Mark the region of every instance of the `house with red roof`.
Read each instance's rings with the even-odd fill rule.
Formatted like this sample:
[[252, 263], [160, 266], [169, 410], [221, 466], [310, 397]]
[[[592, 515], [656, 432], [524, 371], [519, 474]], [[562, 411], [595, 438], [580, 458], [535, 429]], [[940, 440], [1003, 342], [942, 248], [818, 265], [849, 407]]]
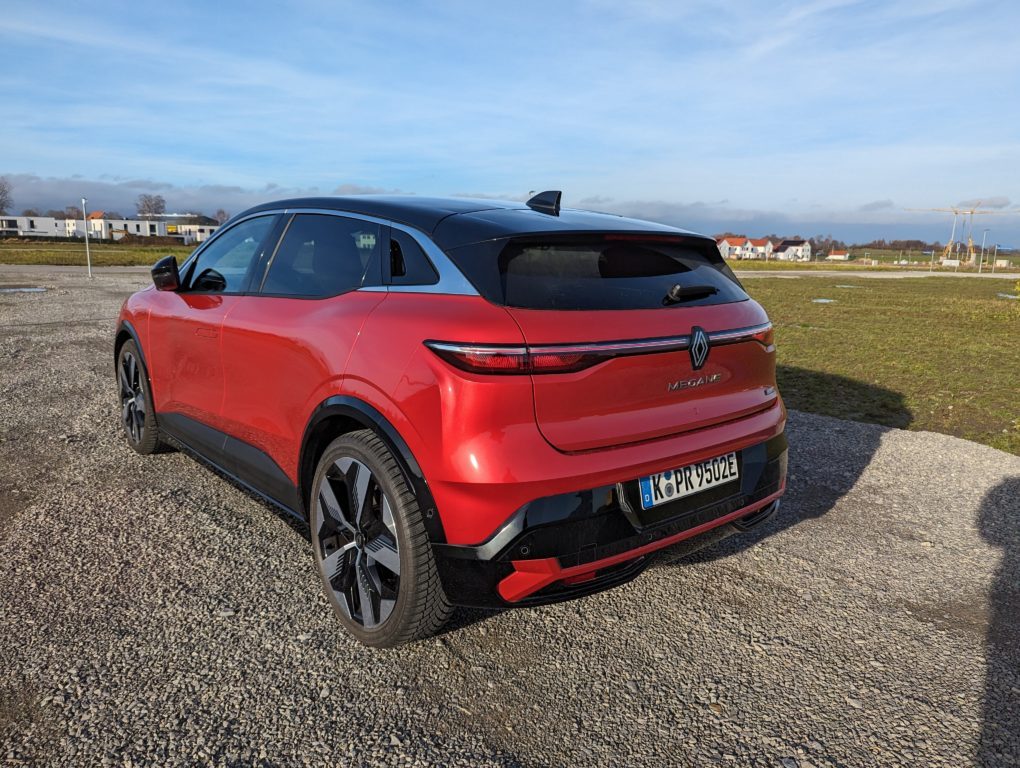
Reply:
[[750, 241], [747, 237], [739, 236], [725, 236], [716, 239], [717, 245], [724, 259], [740, 259], [749, 258], [749, 245]]

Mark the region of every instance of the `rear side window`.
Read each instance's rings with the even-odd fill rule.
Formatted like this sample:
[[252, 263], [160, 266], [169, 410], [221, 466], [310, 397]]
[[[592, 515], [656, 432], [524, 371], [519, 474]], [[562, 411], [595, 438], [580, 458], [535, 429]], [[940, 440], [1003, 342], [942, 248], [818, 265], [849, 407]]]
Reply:
[[291, 221], [271, 262], [261, 289], [262, 294], [308, 298], [322, 298], [357, 289], [367, 284], [378, 284], [379, 259], [378, 254], [381, 243], [381, 234], [379, 225], [359, 220], [330, 215], [298, 214]]
[[673, 306], [693, 306], [741, 301], [748, 298], [727, 266], [679, 240], [616, 235], [600, 235], [569, 238], [552, 237], [499, 240], [451, 249], [449, 255], [484, 297], [497, 304], [528, 309], [577, 310], [666, 308]]
[[396, 285], [432, 285], [438, 283], [438, 274], [418, 243], [408, 234], [395, 228], [391, 230], [389, 259], [388, 266], [390, 283]]

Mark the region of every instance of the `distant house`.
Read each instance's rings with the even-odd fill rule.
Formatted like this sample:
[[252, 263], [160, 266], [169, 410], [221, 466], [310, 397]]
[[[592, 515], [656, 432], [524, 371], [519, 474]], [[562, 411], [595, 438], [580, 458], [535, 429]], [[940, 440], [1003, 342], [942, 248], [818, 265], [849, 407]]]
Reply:
[[850, 258], [849, 251], [833, 249], [829, 253], [825, 258], [826, 260], [833, 261], [849, 261]]
[[795, 238], [793, 239], [784, 239], [779, 244], [774, 247], [774, 253], [776, 258], [780, 260], [795, 261], [807, 261], [811, 259], [811, 246], [809, 241], [803, 239]]
[[751, 258], [750, 254], [750, 241], [747, 237], [728, 236], [717, 238], [716, 242], [721, 254], [724, 259], [740, 259]]
[[748, 247], [751, 254], [748, 258], [761, 259], [769, 260], [773, 253], [774, 247], [772, 242], [768, 238], [748, 239]]
[[216, 220], [204, 216], [188, 214], [174, 214], [144, 219], [108, 218], [104, 211], [93, 211], [87, 215], [87, 222], [79, 218], [56, 219], [51, 217], [25, 216], [0, 216], [0, 236], [28, 237], [33, 236], [84, 238], [87, 225], [89, 238], [119, 240], [128, 235], [139, 237], [157, 236], [175, 238], [186, 244], [202, 242], [212, 235], [220, 226]]
[[0, 218], [0, 236], [29, 237], [35, 236], [50, 237], [63, 236], [62, 224], [58, 225], [58, 220], [52, 217], [30, 216], [5, 216]]

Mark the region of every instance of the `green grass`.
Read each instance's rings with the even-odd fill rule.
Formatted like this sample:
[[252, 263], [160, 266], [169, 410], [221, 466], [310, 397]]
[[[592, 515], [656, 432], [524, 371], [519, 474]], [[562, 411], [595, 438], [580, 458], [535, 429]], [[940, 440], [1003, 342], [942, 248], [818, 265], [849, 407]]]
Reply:
[[[1001, 298], [998, 293], [1017, 294], [1018, 285], [1008, 280], [956, 280], [935, 278], [855, 281], [850, 275], [838, 278], [804, 277], [798, 279], [750, 278], [745, 286], [767, 309], [776, 327], [780, 388], [788, 405], [797, 409], [892, 426], [954, 434], [1020, 455], [1020, 301]], [[813, 298], [835, 299], [833, 304], [812, 303]]]
[[[854, 279], [856, 265], [816, 263], [813, 268], [846, 270], [840, 277], [754, 278], [746, 280], [748, 291], [766, 307], [776, 326], [780, 385], [790, 408], [904, 428], [935, 431], [961, 436], [1020, 455], [1020, 301], [999, 298], [997, 293], [1018, 293], [1020, 286], [1005, 280], [963, 280], [928, 278], [886, 280]], [[0, 241], [0, 262], [20, 264], [85, 264], [83, 243], [32, 243]], [[183, 260], [193, 249], [182, 246], [137, 247], [102, 244], [92, 248], [93, 265], [150, 265], [169, 252]], [[732, 263], [739, 269], [804, 269], [805, 264], [745, 261]], [[812, 304], [812, 298], [836, 299], [834, 304]]]
[[[73, 265], [85, 266], [86, 262], [85, 248], [83, 241], [62, 242], [29, 242], [13, 240], [0, 241], [0, 263], [14, 264]], [[194, 246], [146, 246], [106, 244], [97, 244], [89, 246], [93, 266], [150, 266], [162, 256], [173, 254], [181, 261], [192, 252]]]

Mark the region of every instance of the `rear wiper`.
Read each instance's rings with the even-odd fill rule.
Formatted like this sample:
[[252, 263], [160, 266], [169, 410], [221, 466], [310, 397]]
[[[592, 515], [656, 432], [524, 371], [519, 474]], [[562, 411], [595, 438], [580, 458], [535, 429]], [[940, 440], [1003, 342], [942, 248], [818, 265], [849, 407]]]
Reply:
[[669, 305], [702, 298], [716, 294], [718, 290], [715, 286], [707, 285], [699, 285], [683, 286], [680, 284], [675, 284], [668, 290], [667, 294], [663, 299], [663, 305]]

